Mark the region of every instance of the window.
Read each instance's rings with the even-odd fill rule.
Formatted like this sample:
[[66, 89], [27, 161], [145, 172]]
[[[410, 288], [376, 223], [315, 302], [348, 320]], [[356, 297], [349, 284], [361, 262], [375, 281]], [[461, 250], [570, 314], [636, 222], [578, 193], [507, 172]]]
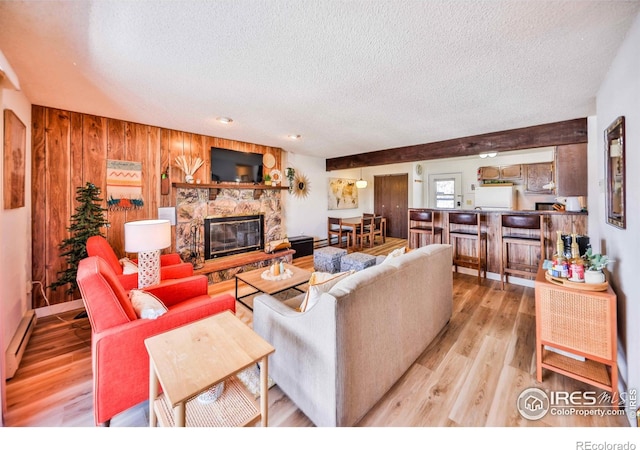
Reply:
[[436, 174], [429, 174], [427, 187], [428, 191], [428, 203], [430, 208], [449, 209], [457, 209], [462, 207], [463, 197], [461, 193], [461, 189], [462, 173], [438, 173]]
[[435, 198], [436, 202], [435, 207], [438, 208], [447, 208], [451, 209], [455, 208], [455, 181], [454, 177], [449, 179], [439, 179], [435, 181]]

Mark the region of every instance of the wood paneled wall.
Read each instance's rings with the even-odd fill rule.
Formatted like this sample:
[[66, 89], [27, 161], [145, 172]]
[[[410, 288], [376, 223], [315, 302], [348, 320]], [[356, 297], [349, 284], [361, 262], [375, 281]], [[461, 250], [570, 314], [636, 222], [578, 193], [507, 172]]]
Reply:
[[[171, 205], [172, 195], [160, 195], [160, 175], [169, 165], [171, 182], [184, 182], [184, 175], [174, 164], [175, 157], [183, 155], [201, 158], [205, 163], [193, 177], [207, 183], [210, 176], [209, 149], [215, 147], [262, 154], [272, 153], [276, 160], [276, 168], [281, 169], [282, 149], [206, 136], [97, 116], [33, 105], [32, 112], [32, 279], [47, 286], [57, 279], [57, 273], [66, 269], [66, 260], [60, 257], [59, 245], [69, 234], [67, 230], [77, 205], [75, 198], [77, 188], [90, 181], [100, 188], [106, 209], [106, 163], [108, 159], [142, 162], [144, 208], [130, 211], [106, 211], [105, 216], [111, 225], [103, 231], [119, 258], [124, 256], [124, 223], [130, 221], [157, 218], [157, 207]], [[45, 293], [51, 305], [79, 298], [79, 294], [67, 295], [62, 287], [54, 291], [47, 288]], [[34, 290], [32, 304], [34, 308], [47, 305], [39, 290]]]

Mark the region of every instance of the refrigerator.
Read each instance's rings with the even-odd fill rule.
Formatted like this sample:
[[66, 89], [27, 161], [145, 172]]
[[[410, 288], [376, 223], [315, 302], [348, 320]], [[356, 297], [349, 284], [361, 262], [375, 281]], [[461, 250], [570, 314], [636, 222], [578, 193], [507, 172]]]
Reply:
[[484, 210], [516, 210], [516, 191], [514, 185], [504, 186], [499, 186], [493, 185], [491, 186], [480, 186], [475, 188], [475, 207]]

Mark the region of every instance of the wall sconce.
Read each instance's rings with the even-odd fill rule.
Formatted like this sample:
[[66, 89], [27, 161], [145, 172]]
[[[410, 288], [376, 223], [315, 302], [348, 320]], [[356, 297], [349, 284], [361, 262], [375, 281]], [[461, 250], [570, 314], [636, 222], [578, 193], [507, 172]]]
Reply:
[[496, 156], [497, 156], [497, 152], [489, 152], [485, 153], [481, 153], [480, 152], [479, 157], [484, 159], [485, 158], [490, 157], [488, 158], [492, 158]]
[[124, 224], [125, 241], [125, 251], [131, 253], [138, 253], [138, 285], [139, 289], [160, 283], [160, 250], [171, 246], [171, 226], [169, 220], [142, 220], [140, 221], [128, 222]]
[[367, 181], [362, 178], [362, 168], [360, 171], [360, 178], [357, 182], [356, 180], [356, 188], [361, 189], [362, 189], [366, 188], [368, 184]]

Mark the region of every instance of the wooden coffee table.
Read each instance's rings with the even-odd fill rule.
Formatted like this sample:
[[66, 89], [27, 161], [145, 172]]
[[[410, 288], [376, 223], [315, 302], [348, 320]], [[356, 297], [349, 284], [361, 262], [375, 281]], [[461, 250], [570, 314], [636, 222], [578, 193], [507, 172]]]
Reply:
[[[263, 272], [267, 271], [269, 267], [265, 267], [247, 272], [239, 273], [235, 275], [235, 296], [237, 300], [251, 310], [254, 310], [251, 306], [240, 300], [260, 292], [272, 295], [291, 289], [295, 289], [304, 293], [298, 287], [308, 282], [311, 276], [311, 272], [289, 264], [284, 264], [284, 268], [292, 271], [292, 276], [286, 279], [273, 281], [264, 279], [262, 277]], [[239, 280], [255, 289], [253, 292], [238, 297], [238, 290]]]
[[[145, 343], [150, 359], [149, 414], [150, 426], [156, 426], [157, 422], [164, 426], [249, 426], [261, 421], [262, 426], [268, 426], [268, 357], [276, 349], [229, 311], [225, 311], [146, 339]], [[240, 371], [260, 362], [260, 405], [259, 410], [253, 397], [234, 375]], [[202, 403], [195, 397], [220, 382], [225, 382], [223, 394], [212, 403]], [[159, 383], [163, 392], [159, 395]]]

